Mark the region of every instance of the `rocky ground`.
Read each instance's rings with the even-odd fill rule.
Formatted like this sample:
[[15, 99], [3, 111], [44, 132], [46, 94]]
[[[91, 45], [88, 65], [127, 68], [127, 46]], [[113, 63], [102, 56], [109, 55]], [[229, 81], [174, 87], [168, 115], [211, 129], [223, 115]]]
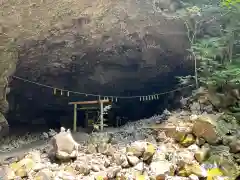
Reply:
[[[72, 136], [71, 132], [62, 128], [61, 132], [56, 134], [51, 134], [44, 133], [44, 138], [49, 139], [46, 146], [28, 151], [20, 156], [15, 156], [5, 159], [2, 163], [0, 174], [7, 179], [32, 179], [37, 180], [46, 179], [60, 179], [64, 180], [85, 179], [134, 179], [138, 180], [147, 179], [190, 179], [195, 180], [203, 178], [218, 179], [223, 176], [229, 179], [234, 179], [240, 171], [239, 167], [240, 157], [240, 141], [234, 133], [234, 129], [230, 132], [223, 132], [217, 124], [221, 121], [234, 121], [234, 118], [218, 113], [198, 113], [191, 111], [182, 110], [170, 113], [170, 112], [163, 114], [163, 115], [129, 124], [117, 129], [108, 130], [104, 132], [93, 133], [85, 138], [86, 141], [78, 141], [78, 135]], [[224, 134], [228, 134], [228, 136], [221, 136]], [[162, 120], [167, 118], [167, 122]]]
[[[129, 123], [122, 127], [118, 128], [106, 128], [104, 132], [96, 132], [91, 134], [83, 133], [71, 133], [70, 130], [61, 129], [59, 133], [52, 131], [42, 134], [40, 138], [46, 142], [28, 149], [21, 153], [12, 154], [9, 152], [9, 157], [2, 158], [0, 174], [4, 179], [14, 180], [19, 179], [48, 180], [52, 179], [61, 180], [95, 179], [98, 180], [121, 179], [145, 180], [146, 179], [157, 180], [174, 179], [172, 180], [185, 179], [193, 180], [204, 179], [210, 180], [227, 179], [236, 179], [240, 174], [240, 145], [239, 120], [228, 113], [223, 113], [215, 112], [212, 105], [197, 101], [192, 101], [188, 99], [185, 104], [183, 99], [183, 108], [172, 112], [165, 110], [162, 115], [139, 121]], [[32, 137], [33, 141], [24, 141], [29, 142], [38, 141]], [[8, 152], [12, 148], [5, 148]], [[12, 140], [7, 143], [11, 144]], [[21, 141], [23, 147], [23, 141]]]
[[29, 146], [34, 143], [38, 144], [53, 136], [57, 134], [58, 133], [51, 129], [50, 128], [49, 132], [39, 133], [30, 133], [30, 132], [20, 135], [11, 134], [11, 135], [0, 139], [0, 157], [3, 153], [6, 154], [10, 152], [15, 151], [16, 151], [19, 149]]

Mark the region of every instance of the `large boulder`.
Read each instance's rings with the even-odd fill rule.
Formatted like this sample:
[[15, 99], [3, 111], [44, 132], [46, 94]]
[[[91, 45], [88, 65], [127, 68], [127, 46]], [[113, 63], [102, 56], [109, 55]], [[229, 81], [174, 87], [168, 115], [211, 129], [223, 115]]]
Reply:
[[169, 162], [165, 160], [163, 161], [155, 161], [150, 164], [150, 171], [152, 175], [156, 177], [161, 176], [163, 176], [171, 172], [171, 168], [172, 164]]
[[230, 150], [230, 152], [235, 153], [240, 153], [240, 139], [235, 139], [229, 144]]
[[29, 158], [25, 158], [23, 159], [18, 162], [11, 163], [9, 166], [14, 172], [16, 175], [17, 176], [22, 177], [20, 178], [25, 178], [27, 177], [29, 172], [32, 170], [33, 170], [34, 167], [36, 163], [32, 160], [34, 159]]
[[178, 175], [183, 176], [187, 176], [187, 177], [193, 174], [196, 175], [201, 178], [206, 177], [207, 177], [207, 171], [197, 163], [192, 163], [190, 164], [186, 164], [182, 167], [178, 173]]
[[138, 157], [141, 157], [145, 151], [146, 147], [147, 147], [147, 143], [142, 141], [138, 141], [131, 143], [131, 144], [130, 146], [126, 148], [126, 150], [128, 153], [132, 153], [134, 155]]
[[69, 160], [73, 158], [76, 158], [78, 153], [78, 149], [80, 145], [74, 140], [70, 131], [70, 130], [65, 131], [65, 129], [63, 128], [61, 128], [61, 132], [56, 135], [51, 139], [50, 144], [52, 145], [52, 149], [49, 153], [50, 156], [52, 157], [56, 157], [57, 159], [65, 161], [65, 160]]
[[239, 102], [239, 91], [240, 90], [231, 88], [225, 89], [224, 88], [224, 93], [217, 93], [217, 91], [215, 87], [208, 87], [208, 89], [201, 87], [195, 91], [192, 98], [195, 102], [197, 100], [200, 104], [207, 105], [211, 105], [215, 107], [217, 109], [225, 110], [229, 108], [230, 106], [235, 105], [238, 100]]
[[141, 141], [136, 141], [132, 143], [131, 144], [131, 145], [126, 148], [127, 153], [135, 156], [139, 158], [142, 158], [143, 161], [148, 164], [151, 162], [156, 151], [156, 147], [152, 144], [147, 142]]
[[216, 144], [221, 140], [222, 136], [221, 131], [220, 133], [219, 127], [217, 121], [219, 117], [218, 115], [211, 114], [213, 115], [202, 115], [198, 116], [198, 117], [195, 121], [193, 127], [193, 134], [199, 138], [204, 138], [208, 143], [212, 144]]
[[[162, 124], [156, 127], [157, 131], [164, 132], [166, 136], [175, 140], [179, 142], [183, 141], [186, 137], [187, 135], [192, 133], [192, 123], [186, 122], [181, 123], [177, 122], [172, 123], [170, 122], [166, 122], [168, 123]], [[160, 135], [159, 133], [158, 135]]]
[[194, 153], [194, 156], [196, 160], [200, 163], [203, 163], [201, 162], [205, 161], [209, 154], [210, 149], [208, 145], [207, 144], [203, 146]]
[[230, 153], [230, 148], [227, 146], [219, 145], [221, 146], [211, 146], [209, 157], [204, 163], [207, 164], [207, 163], [212, 164], [217, 164], [219, 168], [220, 167], [223, 172], [224, 175], [230, 177], [234, 179], [235, 178], [239, 175], [240, 169], [238, 168], [240, 168], [235, 161], [233, 157]]
[[3, 136], [7, 135], [9, 131], [9, 126], [7, 121], [2, 113], [0, 113], [0, 138]]
[[195, 143], [195, 137], [191, 134], [187, 134], [185, 138], [181, 141], [180, 140], [180, 144], [184, 146], [185, 147], [187, 147]]

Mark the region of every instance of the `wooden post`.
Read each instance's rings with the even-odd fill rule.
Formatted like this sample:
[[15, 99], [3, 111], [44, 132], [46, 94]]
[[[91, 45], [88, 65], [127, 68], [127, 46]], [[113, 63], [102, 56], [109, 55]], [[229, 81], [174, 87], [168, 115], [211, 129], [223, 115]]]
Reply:
[[77, 130], [77, 104], [74, 104], [74, 116], [73, 127], [73, 131], [76, 132]]
[[85, 128], [88, 128], [89, 124], [88, 110], [86, 110], [85, 113]]
[[88, 101], [72, 102], [67, 103], [70, 105], [74, 105], [74, 112], [73, 127], [73, 131], [76, 131], [77, 129], [77, 110], [79, 109], [86, 110], [97, 109], [99, 108], [91, 107], [87, 107], [77, 108], [77, 105], [88, 105], [99, 104], [100, 106], [100, 129], [103, 130], [104, 124], [104, 120], [103, 115], [104, 115], [103, 113], [104, 103], [109, 103], [109, 100], [107, 99], [108, 100], [104, 99], [106, 100], [101, 100], [100, 96], [99, 95], [99, 100], [92, 101]]
[[104, 124], [102, 123], [104, 123], [103, 120], [103, 103], [100, 99], [99, 101], [100, 105], [100, 129], [102, 132]]

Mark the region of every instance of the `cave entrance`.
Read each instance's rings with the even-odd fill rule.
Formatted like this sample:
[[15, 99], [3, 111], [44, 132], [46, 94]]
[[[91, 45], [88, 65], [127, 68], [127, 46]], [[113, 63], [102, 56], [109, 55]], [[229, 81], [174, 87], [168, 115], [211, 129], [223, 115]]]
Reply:
[[[104, 124], [104, 116], [103, 118], [104, 112], [104, 105], [106, 104], [110, 104], [112, 103], [108, 100], [96, 100], [94, 101], [85, 101], [69, 102], [69, 105], [73, 105], [73, 131], [76, 132], [77, 130], [77, 111], [80, 110], [84, 111], [85, 112], [85, 116], [84, 123], [85, 128], [93, 128], [94, 124], [100, 127], [100, 130], [103, 130]], [[82, 106], [79, 109], [78, 105]], [[98, 123], [99, 121], [99, 125]]]

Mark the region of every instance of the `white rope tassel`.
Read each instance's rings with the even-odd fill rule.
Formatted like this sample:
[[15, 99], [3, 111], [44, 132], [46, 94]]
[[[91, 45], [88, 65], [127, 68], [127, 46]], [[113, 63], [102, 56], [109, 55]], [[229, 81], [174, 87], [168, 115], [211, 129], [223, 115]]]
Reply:
[[[53, 90], [53, 94], [56, 95], [57, 93], [57, 91], [61, 91], [61, 95], [63, 95], [63, 92], [66, 91], [68, 96], [71, 94], [69, 93], [80, 95], [91, 96], [95, 97], [99, 97], [99, 102], [101, 99], [101, 95], [97, 94], [88, 94], [86, 93], [62, 89], [59, 89], [55, 87], [49, 85], [43, 84], [36, 82], [23, 78], [16, 76], [11, 76], [15, 79], [17, 79], [27, 83], [35, 84], [35, 85], [47, 88]], [[148, 100], [159, 99], [160, 94], [161, 95], [168, 94], [174, 92], [179, 91], [186, 88], [195, 86], [193, 84], [180, 88], [174, 89], [170, 91], [163, 92], [159, 94], [150, 95], [144, 96], [107, 96], [103, 97], [108, 100], [112, 97], [112, 101], [114, 98], [116, 103], [118, 100], [118, 98], [123, 99], [128, 99], [139, 98], [140, 101], [144, 101]]]
[[53, 93], [55, 96], [56, 94], [56, 88], [54, 88]]

